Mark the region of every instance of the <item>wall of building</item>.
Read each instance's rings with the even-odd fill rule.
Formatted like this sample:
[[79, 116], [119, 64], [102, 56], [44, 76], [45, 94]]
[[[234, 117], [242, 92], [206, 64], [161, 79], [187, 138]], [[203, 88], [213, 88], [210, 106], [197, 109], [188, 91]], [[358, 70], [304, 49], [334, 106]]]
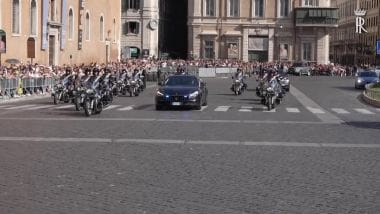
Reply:
[[[343, 64], [355, 64], [359, 65], [364, 64], [370, 65], [371, 64], [380, 64], [380, 56], [376, 55], [375, 47], [376, 40], [380, 40], [379, 26], [380, 24], [380, 0], [336, 0], [333, 2], [339, 9], [340, 18], [339, 21], [339, 27], [332, 32], [331, 40], [330, 44], [331, 48], [330, 54], [330, 58], [333, 62]], [[356, 33], [356, 17], [353, 11], [358, 8], [366, 11], [364, 28], [369, 32], [364, 32], [361, 34]]]
[[[78, 64], [94, 62], [106, 63], [106, 55], [110, 56], [107, 60], [114, 61], [118, 60], [119, 54], [119, 42], [120, 38], [119, 34], [120, 24], [120, 4], [106, 0], [89, 1], [85, 1], [83, 10], [80, 9], [78, 0], [55, 0], [56, 4], [55, 10], [56, 14], [55, 19], [51, 20], [50, 15], [51, 11], [49, 8], [49, 21], [47, 25], [43, 24], [43, 0], [36, 0], [37, 4], [37, 35], [31, 35], [30, 30], [30, 0], [20, 0], [21, 4], [21, 28], [20, 34], [12, 34], [12, 1], [1, 1], [2, 13], [2, 24], [1, 28], [7, 32], [7, 50], [6, 54], [2, 54], [2, 62], [10, 58], [16, 58], [23, 62], [31, 61], [27, 57], [27, 39], [32, 36], [35, 40], [36, 47], [34, 63], [49, 64], [49, 49], [51, 46], [48, 40], [49, 36], [54, 36], [55, 41], [54, 44], [56, 57], [52, 64], [58, 65], [67, 64]], [[79, 36], [79, 28], [84, 29], [85, 11], [90, 13], [90, 40], [86, 40], [84, 33], [82, 39], [82, 48], [78, 50]], [[69, 25], [68, 20], [68, 14], [71, 7], [74, 12], [74, 36], [72, 40], [68, 38]], [[104, 40], [100, 41], [100, 17], [102, 14], [104, 18]], [[46, 32], [46, 47], [43, 47], [44, 40], [43, 33]], [[106, 52], [106, 46], [108, 46], [108, 55]], [[46, 31], [43, 31], [44, 27], [46, 27]], [[82, 25], [79, 25], [81, 19]], [[108, 37], [110, 41], [106, 41]]]
[[[188, 34], [189, 56], [205, 58], [205, 53], [206, 41], [214, 42], [214, 55], [210, 58], [230, 58], [233, 56], [246, 61], [253, 59], [259, 59], [265, 61], [275, 61], [280, 60], [280, 45], [288, 48], [287, 57], [282, 57], [283, 60], [302, 60], [302, 46], [304, 42], [312, 42], [312, 61], [316, 61], [322, 63], [328, 63], [329, 41], [329, 31], [324, 27], [294, 27], [293, 7], [303, 7], [302, 0], [289, 1], [289, 14], [285, 17], [280, 17], [280, 1], [268, 0], [264, 0], [264, 6], [263, 17], [256, 17], [254, 14], [254, 0], [240, 0], [240, 13], [239, 17], [228, 17], [228, 1], [216, 0], [216, 7], [215, 16], [210, 17], [205, 15], [205, 3], [201, 0], [189, 0], [189, 7]], [[231, 55], [231, 51], [230, 44], [238, 44], [238, 55]], [[319, 0], [319, 7], [330, 7], [330, 0]], [[261, 51], [254, 45], [264, 41], [265, 44]]]
[[[158, 42], [159, 32], [158, 28], [152, 28], [151, 22], [154, 21], [159, 24], [159, 4], [158, 0], [141, 0], [139, 9], [136, 10], [134, 9], [121, 8], [121, 23], [122, 27], [121, 38], [121, 46], [123, 58], [130, 58], [130, 48], [138, 48], [140, 52], [140, 56], [142, 56], [143, 49], [149, 52], [148, 56], [158, 56]], [[139, 22], [139, 32], [136, 34], [126, 34], [125, 27], [125, 23], [130, 22], [130, 21]], [[127, 0], [120, 0], [125, 1]]]

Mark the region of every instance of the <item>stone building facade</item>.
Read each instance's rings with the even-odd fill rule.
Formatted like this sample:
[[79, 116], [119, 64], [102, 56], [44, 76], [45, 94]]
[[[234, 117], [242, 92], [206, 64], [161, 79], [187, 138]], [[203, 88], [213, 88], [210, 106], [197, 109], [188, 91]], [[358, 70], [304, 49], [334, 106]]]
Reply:
[[121, 58], [125, 59], [126, 58], [141, 57], [158, 56], [158, 36], [159, 32], [158, 28], [159, 24], [159, 4], [158, 0], [121, 0], [121, 30], [122, 28], [121, 37]]
[[33, 58], [33, 63], [47, 64], [51, 65], [76, 64], [95, 62], [104, 63], [118, 60], [120, 53], [119, 47], [120, 39], [120, 2], [105, 0], [90, 1], [78, 0], [0, 0], [1, 13], [0, 16], [0, 29], [6, 33], [6, 53], [2, 53], [2, 64], [6, 59], [15, 58], [23, 62], [32, 61], [28, 56], [27, 48], [29, 39], [29, 47], [33, 46], [33, 39], [35, 48], [35, 58]]
[[[380, 55], [376, 55], [376, 41], [380, 40], [380, 0], [334, 0], [333, 3], [339, 10], [339, 27], [332, 32], [330, 57], [332, 61], [342, 64], [349, 65], [364, 65], [380, 64]], [[367, 31], [360, 34], [356, 33], [356, 17], [354, 11], [357, 9], [366, 10], [364, 27]]]
[[300, 60], [313, 61], [320, 63], [328, 63], [329, 47], [329, 33], [331, 29], [337, 27], [337, 8], [331, 7], [330, 0], [213, 0], [189, 0], [188, 11], [189, 16], [188, 23], [189, 57], [193, 58], [228, 59], [232, 59], [268, 61], [296, 61]]

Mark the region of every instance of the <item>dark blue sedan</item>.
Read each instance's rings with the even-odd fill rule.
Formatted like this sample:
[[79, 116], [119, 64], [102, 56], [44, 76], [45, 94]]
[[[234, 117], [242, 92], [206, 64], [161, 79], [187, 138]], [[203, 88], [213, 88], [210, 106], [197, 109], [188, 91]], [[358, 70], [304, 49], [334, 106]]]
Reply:
[[372, 71], [360, 71], [362, 72], [358, 72], [358, 74], [355, 80], [355, 89], [364, 88], [366, 84], [373, 83], [379, 81], [379, 77], [377, 76], [376, 72]]
[[165, 107], [190, 107], [200, 110], [202, 106], [207, 106], [207, 100], [208, 90], [205, 83], [195, 76], [193, 75], [174, 75], [168, 77], [161, 86], [156, 90], [155, 100], [156, 110], [161, 110]]

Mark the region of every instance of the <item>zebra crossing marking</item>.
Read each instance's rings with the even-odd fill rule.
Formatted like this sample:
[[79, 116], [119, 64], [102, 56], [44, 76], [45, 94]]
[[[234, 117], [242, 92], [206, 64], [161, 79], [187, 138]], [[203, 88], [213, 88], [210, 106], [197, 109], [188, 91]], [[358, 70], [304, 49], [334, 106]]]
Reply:
[[22, 106], [9, 107], [4, 109], [11, 110], [15, 110], [19, 109], [33, 107], [37, 105], [20, 105]]
[[132, 106], [128, 106], [123, 108], [116, 109], [119, 111], [129, 111], [134, 109], [134, 105], [130, 105]]
[[308, 110], [314, 114], [324, 114], [326, 113], [322, 110], [318, 108], [308, 107], [306, 107]]
[[202, 106], [200, 110], [197, 111], [201, 111], [201, 112], [205, 110], [208, 106]]
[[264, 106], [262, 107], [263, 111], [263, 112], [268, 113], [275, 113], [276, 112], [276, 108], [274, 108], [268, 111], [267, 109], [268, 108]]
[[63, 109], [74, 108], [74, 106], [72, 105], [65, 105], [63, 106], [57, 107], [54, 109]]
[[0, 109], [8, 107], [11, 107], [15, 105], [2, 105], [1, 107], [0, 105]]
[[300, 110], [297, 108], [286, 108], [286, 111], [290, 113], [300, 113]]
[[28, 110], [35, 110], [44, 109], [52, 107], [52, 105], [41, 105], [43, 106], [38, 106], [27, 109]]
[[229, 110], [230, 106], [219, 106], [213, 111], [221, 112], [225, 112]]
[[242, 112], [252, 112], [253, 108], [253, 106], [243, 106], [237, 111]]
[[105, 111], [108, 110], [114, 109], [120, 107], [120, 105], [111, 105], [109, 106], [104, 109]]
[[348, 114], [351, 113], [345, 110], [346, 109], [339, 108], [332, 108], [331, 110], [337, 113], [338, 114]]
[[376, 113], [374, 113], [366, 109], [359, 108], [355, 108], [354, 110], [362, 114], [371, 115]]

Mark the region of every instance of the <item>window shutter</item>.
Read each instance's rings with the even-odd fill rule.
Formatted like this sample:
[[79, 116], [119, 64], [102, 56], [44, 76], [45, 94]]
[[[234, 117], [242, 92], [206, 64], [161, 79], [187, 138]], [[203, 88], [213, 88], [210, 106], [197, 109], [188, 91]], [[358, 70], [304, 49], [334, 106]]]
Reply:
[[127, 35], [128, 34], [128, 30], [130, 29], [128, 29], [129, 25], [128, 27], [128, 22], [125, 22], [123, 25], [123, 34]]

